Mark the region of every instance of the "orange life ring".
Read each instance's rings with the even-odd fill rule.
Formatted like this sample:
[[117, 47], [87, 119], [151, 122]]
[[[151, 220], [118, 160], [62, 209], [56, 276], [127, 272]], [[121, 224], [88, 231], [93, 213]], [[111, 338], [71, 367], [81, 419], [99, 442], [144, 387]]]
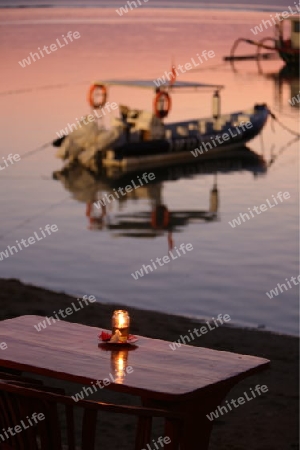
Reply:
[[93, 203], [87, 203], [86, 206], [86, 217], [91, 218], [91, 217], [93, 210]]
[[[163, 118], [167, 117], [171, 109], [171, 98], [168, 93], [163, 91], [159, 91], [156, 95], [154, 101], [154, 112], [156, 116], [157, 117], [162, 119]], [[160, 108], [163, 103], [164, 105], [164, 109]]]
[[[88, 101], [91, 107], [94, 108], [99, 108], [103, 107], [106, 103], [107, 97], [107, 90], [104, 84], [94, 84], [89, 88], [88, 95]], [[101, 103], [95, 103], [94, 98], [94, 94], [96, 89], [100, 89], [102, 94], [102, 99]]]
[[[151, 225], [153, 229], [164, 229], [168, 227], [170, 220], [170, 214], [168, 210], [164, 205], [161, 205], [156, 207], [153, 211], [151, 215]], [[158, 215], [163, 216], [159, 218], [162, 219], [162, 223], [158, 223]]]

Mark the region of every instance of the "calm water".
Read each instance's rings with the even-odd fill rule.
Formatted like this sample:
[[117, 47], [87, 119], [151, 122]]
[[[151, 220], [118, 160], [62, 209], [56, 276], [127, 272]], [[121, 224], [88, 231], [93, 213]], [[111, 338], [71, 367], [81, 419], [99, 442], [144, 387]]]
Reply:
[[[233, 323], [256, 326], [290, 334], [298, 334], [298, 288], [294, 287], [272, 299], [265, 294], [287, 278], [298, 275], [298, 141], [286, 146], [292, 137], [275, 123], [273, 131], [270, 121], [262, 134], [248, 145], [253, 153], [251, 158], [234, 157], [211, 162], [199, 163], [197, 167], [156, 172], [157, 182], [148, 189], [137, 189], [135, 198], [128, 196], [122, 203], [114, 202], [108, 207], [106, 217], [92, 227], [86, 215], [86, 205], [122, 184], [120, 180], [111, 181], [107, 174], [97, 181], [86, 172], [72, 173], [57, 180], [52, 180], [52, 173], [61, 169], [62, 165], [51, 146], [0, 171], [1, 194], [0, 203], [1, 212], [0, 252], [48, 224], [56, 224], [60, 231], [0, 262], [1, 277], [15, 277], [23, 281], [78, 295], [93, 294], [102, 302], [119, 302], [131, 306], [185, 315], [210, 318], [221, 313], [230, 314]], [[299, 81], [282, 79], [280, 83], [275, 78], [281, 67], [280, 61], [262, 63], [263, 75], [258, 75], [255, 62], [238, 63], [235, 72], [222, 61], [236, 38], [241, 36], [253, 38], [250, 28], [258, 24], [269, 13], [190, 10], [154, 10], [141, 8], [120, 18], [113, 9], [74, 9], [0, 10], [0, 52], [5, 63], [1, 71], [1, 156], [6, 157], [10, 153], [21, 155], [55, 138], [57, 131], [87, 112], [86, 91], [91, 81], [103, 78], [156, 78], [169, 69], [172, 55], [177, 64], [185, 64], [205, 49], [215, 51], [216, 57], [196, 70], [180, 78], [184, 80], [225, 84], [226, 88], [222, 95], [222, 110], [228, 112], [250, 107], [256, 102], [267, 102], [286, 126], [298, 130], [298, 108], [290, 106], [288, 100], [299, 92]], [[211, 93], [174, 95], [171, 120], [209, 116], [211, 107]], [[191, 243], [194, 250], [136, 281], [131, 274], [152, 260], [167, 255], [171, 242], [178, 247], [182, 243]], [[22, 69], [18, 62], [42, 46], [51, 44], [70, 30], [80, 32], [82, 38]], [[152, 92], [111, 87], [109, 100], [139, 108], [148, 108], [152, 101]], [[260, 205], [280, 191], [290, 193], [290, 199], [233, 229], [228, 222], [254, 206]], [[155, 232], [149, 226], [153, 204], [165, 204], [173, 216], [173, 233]], [[204, 220], [214, 182], [218, 186], [219, 204], [217, 221]], [[244, 47], [239, 52], [253, 51]]]
[[[232, 0], [227, 3], [219, 0], [149, 0], [140, 0], [140, 3], [147, 8], [188, 8], [223, 9], [227, 9], [231, 10], [236, 9], [249, 10], [272, 11], [283, 11], [288, 6], [294, 3], [286, 0], [262, 0], [253, 0], [250, 2], [247, 0]], [[107, 8], [120, 7], [127, 3], [127, 1], [119, 0], [0, 0], [0, 7], [7, 8], [33, 7], [38, 8], [64, 7], [97, 8]], [[139, 5], [138, 1], [135, 2]]]

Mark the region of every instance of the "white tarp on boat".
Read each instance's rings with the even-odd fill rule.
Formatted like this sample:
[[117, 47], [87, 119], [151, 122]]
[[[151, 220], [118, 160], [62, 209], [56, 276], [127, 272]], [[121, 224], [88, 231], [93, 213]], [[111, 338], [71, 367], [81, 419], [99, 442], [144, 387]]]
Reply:
[[68, 159], [71, 164], [74, 161], [78, 161], [82, 164], [87, 167], [93, 168], [95, 161], [95, 156], [97, 152], [106, 150], [107, 149], [122, 136], [123, 130], [122, 122], [119, 127], [114, 127], [107, 131], [103, 126], [99, 125], [95, 121], [82, 125], [82, 127], [71, 132], [65, 139], [56, 154], [56, 156], [64, 160]]

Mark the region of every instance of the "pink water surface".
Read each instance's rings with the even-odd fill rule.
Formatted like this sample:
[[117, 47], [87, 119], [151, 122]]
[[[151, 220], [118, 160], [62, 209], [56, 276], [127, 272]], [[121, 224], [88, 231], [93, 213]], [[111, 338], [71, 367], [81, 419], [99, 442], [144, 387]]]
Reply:
[[[189, 255], [136, 281], [130, 274], [152, 259], [166, 255], [168, 250], [167, 235], [163, 234], [154, 239], [137, 239], [117, 236], [106, 229], [91, 232], [88, 228], [84, 203], [73, 199], [60, 183], [51, 179], [52, 172], [61, 167], [61, 162], [54, 157], [55, 151], [51, 146], [0, 172], [1, 193], [0, 204], [1, 212], [0, 251], [49, 223], [56, 223], [60, 232], [0, 263], [1, 276], [19, 278], [25, 281], [78, 295], [93, 294], [99, 301], [124, 303], [128, 305], [199, 317], [210, 318], [224, 312], [231, 315], [233, 323], [265, 327], [282, 332], [296, 334], [298, 326], [297, 287], [271, 299], [265, 293], [298, 272], [298, 142], [287, 148], [263, 176], [244, 171], [218, 174], [218, 185], [220, 197], [219, 220], [212, 223], [191, 222], [172, 237], [176, 244], [192, 242], [194, 249]], [[0, 10], [1, 98], [1, 156], [5, 157], [10, 153], [22, 154], [56, 138], [56, 132], [88, 111], [86, 95], [89, 84], [96, 79], [117, 78], [154, 79], [169, 70], [172, 60], [177, 64], [185, 64], [205, 50], [214, 50], [214, 58], [178, 79], [221, 84], [227, 86], [222, 95], [222, 109], [228, 112], [250, 107], [256, 102], [268, 104], [288, 127], [298, 130], [298, 110], [287, 102], [300, 85], [289, 80], [283, 81], [280, 103], [272, 74], [277, 73], [282, 65], [281, 61], [263, 62], [263, 71], [271, 76], [258, 75], [255, 62], [237, 63], [238, 74], [222, 61], [237, 37], [254, 38], [250, 30], [264, 18], [269, 18], [269, 13], [193, 10], [145, 9], [141, 7], [120, 18], [114, 9], [72, 9]], [[214, 176], [200, 174], [191, 178], [165, 182], [159, 186], [165, 203], [170, 210], [207, 209]], [[193, 92], [185, 95], [179, 94], [173, 98], [173, 110], [169, 120], [206, 116], [211, 114], [211, 94]], [[292, 136], [275, 124], [275, 134], [269, 122], [263, 134], [263, 143], [259, 136], [249, 145], [253, 151], [263, 155], [268, 165], [272, 153], [277, 154]], [[289, 191], [291, 199], [234, 230], [227, 223], [249, 207], [262, 203], [279, 191]], [[151, 108], [153, 92], [115, 87], [109, 90], [109, 100], [139, 108]], [[46, 45], [53, 43], [70, 31], [79, 31], [81, 38], [23, 68], [17, 62]], [[150, 211], [150, 199], [141, 198], [136, 201], [130, 200], [123, 205], [123, 212]], [[115, 203], [109, 212], [111, 221], [115, 219], [119, 207]], [[241, 47], [240, 52], [254, 52], [251, 48]], [[258, 38], [274, 33], [270, 28]]]

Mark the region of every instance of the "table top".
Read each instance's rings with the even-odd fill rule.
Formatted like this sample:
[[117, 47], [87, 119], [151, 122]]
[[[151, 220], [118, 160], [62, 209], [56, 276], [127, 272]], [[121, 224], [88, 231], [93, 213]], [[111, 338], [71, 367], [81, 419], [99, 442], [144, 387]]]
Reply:
[[[110, 382], [108, 388], [146, 397], [168, 400], [177, 400], [194, 396], [214, 389], [221, 383], [227, 382], [232, 384], [267, 367], [271, 361], [257, 357], [185, 345], [173, 350], [169, 347], [170, 342], [138, 336], [136, 346], [127, 351], [122, 346], [122, 352], [113, 351], [107, 346], [98, 346], [98, 335], [102, 329], [64, 321], [57, 321], [38, 332], [34, 326], [44, 321], [46, 317], [36, 316], [22, 316], [17, 318], [1, 321], [0, 326], [0, 343], [5, 342], [8, 348], [4, 350], [0, 349], [0, 366], [14, 368], [59, 379], [86, 384], [107, 378]], [[116, 370], [127, 365], [126, 377], [118, 377]]]

